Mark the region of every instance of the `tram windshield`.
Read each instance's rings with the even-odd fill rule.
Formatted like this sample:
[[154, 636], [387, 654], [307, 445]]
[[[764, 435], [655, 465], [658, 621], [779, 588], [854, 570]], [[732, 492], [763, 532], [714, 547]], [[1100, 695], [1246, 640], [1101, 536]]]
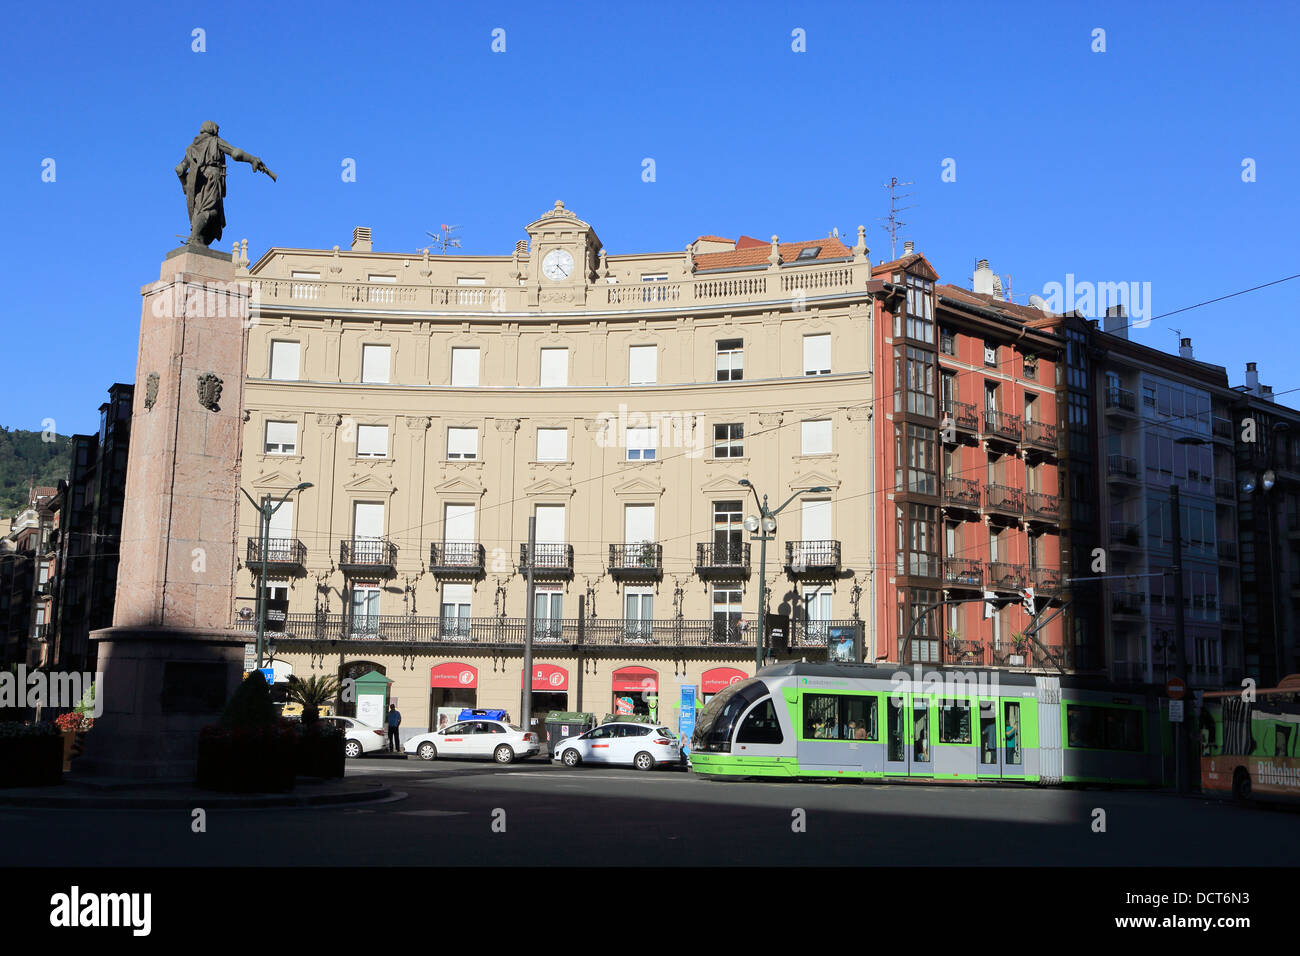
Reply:
[[749, 706], [768, 694], [769, 690], [763, 681], [756, 678], [750, 678], [730, 685], [711, 699], [699, 718], [692, 738], [691, 749], [696, 752], [708, 752], [725, 753], [730, 752], [730, 744], [736, 724]]

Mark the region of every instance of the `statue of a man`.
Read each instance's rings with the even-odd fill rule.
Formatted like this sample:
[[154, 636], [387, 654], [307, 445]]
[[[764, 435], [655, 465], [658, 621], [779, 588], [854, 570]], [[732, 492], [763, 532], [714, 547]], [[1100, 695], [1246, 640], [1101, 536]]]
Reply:
[[223, 201], [226, 194], [226, 155], [237, 161], [250, 163], [254, 171], [265, 172], [274, 182], [276, 177], [259, 158], [232, 146], [220, 138], [218, 125], [211, 121], [204, 121], [200, 132], [187, 148], [183, 159], [175, 170], [185, 191], [191, 227], [188, 243], [207, 247], [215, 240], [219, 240], [226, 224]]

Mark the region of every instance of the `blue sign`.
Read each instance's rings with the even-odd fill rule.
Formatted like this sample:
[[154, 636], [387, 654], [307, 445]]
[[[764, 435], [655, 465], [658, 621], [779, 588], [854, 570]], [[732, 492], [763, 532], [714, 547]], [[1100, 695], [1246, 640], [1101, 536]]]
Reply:
[[684, 756], [689, 756], [689, 742], [693, 734], [696, 720], [696, 687], [688, 685], [681, 688], [681, 703], [679, 721], [679, 731], [682, 738], [681, 749]]
[[263, 674], [269, 686], [274, 683], [274, 670], [270, 667], [264, 667], [258, 671]]

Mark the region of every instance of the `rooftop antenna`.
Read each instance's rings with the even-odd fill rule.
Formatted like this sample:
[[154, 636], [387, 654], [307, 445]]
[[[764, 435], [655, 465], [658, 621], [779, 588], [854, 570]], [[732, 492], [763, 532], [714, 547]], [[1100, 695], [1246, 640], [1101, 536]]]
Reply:
[[1181, 348], [1182, 342], [1182, 331], [1183, 330], [1171, 327], [1166, 327], [1171, 331], [1175, 333], [1178, 342], [1178, 346]]
[[448, 248], [461, 248], [461, 239], [456, 237], [451, 234], [461, 226], [457, 225], [441, 224], [439, 233], [425, 232], [434, 240], [435, 246], [441, 246], [440, 254], [446, 255]]
[[897, 218], [898, 213], [914, 206], [899, 207], [897, 203], [899, 199], [907, 198], [913, 194], [898, 194], [896, 189], [912, 185], [915, 182], [901, 182], [892, 176], [890, 182], [883, 185], [890, 190], [891, 209], [888, 217], [877, 217], [889, 223], [881, 227], [891, 234], [891, 260], [896, 258], [896, 250], [897, 238], [900, 227], [908, 225]]

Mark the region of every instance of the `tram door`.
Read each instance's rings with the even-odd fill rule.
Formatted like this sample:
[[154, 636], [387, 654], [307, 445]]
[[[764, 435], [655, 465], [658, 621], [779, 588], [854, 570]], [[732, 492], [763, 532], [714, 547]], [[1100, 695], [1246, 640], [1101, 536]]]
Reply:
[[884, 772], [889, 775], [933, 776], [933, 753], [934, 731], [931, 703], [927, 696], [914, 694], [890, 694], [885, 696], [886, 759]]
[[979, 701], [979, 753], [978, 776], [992, 778], [1015, 778], [1024, 776], [1024, 737], [1022, 723], [1022, 711], [1023, 703], [1022, 699], [1001, 698], [997, 699], [983, 699]]

